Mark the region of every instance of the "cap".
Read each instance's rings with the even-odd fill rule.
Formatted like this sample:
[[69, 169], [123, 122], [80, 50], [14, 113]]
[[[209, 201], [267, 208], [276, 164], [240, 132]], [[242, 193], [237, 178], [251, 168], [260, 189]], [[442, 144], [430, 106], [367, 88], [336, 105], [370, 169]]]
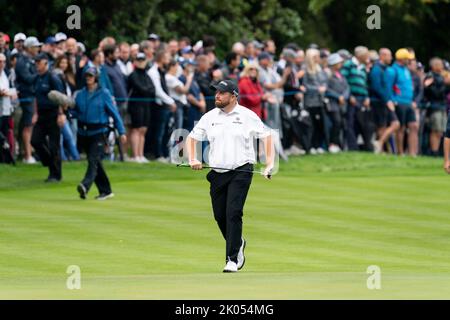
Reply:
[[187, 46], [185, 47], [181, 50], [181, 52], [182, 54], [191, 53], [195, 52], [194, 51], [192, 47], [193, 46]]
[[261, 52], [258, 56], [258, 60], [260, 61], [261, 60], [268, 59], [272, 59], [272, 57], [269, 53], [265, 52]]
[[343, 62], [344, 59], [338, 53], [334, 53], [330, 55], [329, 55], [327, 59], [327, 62], [329, 66], [332, 66], [337, 64]]
[[264, 47], [263, 43], [260, 42], [256, 40], [252, 41], [252, 42], [255, 47], [255, 48], [259, 49], [263, 49]]
[[36, 62], [38, 61], [45, 60], [49, 61], [47, 60], [49, 59], [47, 54], [43, 52], [40, 53], [34, 57], [34, 61]]
[[283, 49], [282, 54], [285, 58], [297, 58], [298, 54], [293, 50], [288, 48], [284, 48], [286, 49]]
[[25, 41], [27, 37], [26, 36], [24, 33], [17, 33], [14, 37], [14, 42], [21, 41]]
[[216, 84], [211, 84], [211, 86], [210, 87], [215, 90], [221, 92], [228, 92], [238, 97], [239, 91], [238, 87], [235, 81], [229, 80], [223, 80]]
[[25, 48], [36, 47], [38, 47], [42, 45], [42, 43], [38, 41], [38, 39], [36, 37], [32, 36], [25, 39], [24, 44]]
[[46, 44], [55, 44], [56, 42], [56, 38], [52, 36], [50, 36], [46, 38], [45, 43]]
[[191, 65], [196, 66], [197, 64], [198, 63], [194, 60], [192, 59], [186, 59], [182, 57], [179, 57], [178, 59], [178, 63], [180, 63], [180, 64], [183, 68], [187, 65]]
[[5, 42], [8, 43], [10, 42], [10, 38], [8, 34], [4, 34], [3, 37]]
[[145, 60], [146, 58], [146, 57], [145, 53], [141, 52], [138, 52], [136, 56], [136, 60]]
[[395, 58], [398, 60], [411, 59], [415, 58], [414, 57], [407, 49], [403, 48], [399, 49], [398, 49], [395, 54]]
[[153, 33], [152, 33], [148, 35], [148, 40], [160, 40], [160, 38], [157, 34]]
[[77, 42], [77, 46], [79, 50], [83, 53], [87, 52], [86, 51], [86, 48], [84, 44], [81, 42]]
[[97, 77], [98, 73], [98, 71], [96, 67], [89, 67], [84, 73], [85, 77], [87, 75], [91, 75]]
[[344, 59], [346, 59], [346, 60], [351, 58], [351, 55], [349, 51], [345, 49], [341, 49], [336, 52]]
[[57, 42], [61, 42], [67, 40], [67, 36], [66, 34], [62, 32], [59, 32], [55, 34], [56, 43]]

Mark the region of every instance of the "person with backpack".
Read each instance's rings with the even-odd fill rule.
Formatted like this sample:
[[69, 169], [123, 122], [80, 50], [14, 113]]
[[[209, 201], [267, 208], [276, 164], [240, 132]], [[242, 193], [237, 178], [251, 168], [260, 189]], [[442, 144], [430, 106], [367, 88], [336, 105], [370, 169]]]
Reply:
[[385, 82], [387, 90], [387, 104], [389, 108], [395, 107], [395, 111], [401, 127], [397, 132], [397, 136], [396, 143], [399, 155], [404, 155], [404, 138], [407, 127], [408, 129], [408, 151], [411, 156], [416, 156], [418, 152], [418, 124], [413, 103], [413, 83], [410, 71], [407, 66], [409, 61], [415, 57], [406, 49], [402, 48], [396, 51], [395, 56], [396, 60], [392, 66], [388, 67], [385, 73]]
[[44, 52], [35, 57], [36, 69], [38, 73], [34, 86], [34, 90], [36, 97], [36, 111], [33, 116], [33, 123], [35, 123], [31, 140], [31, 144], [37, 153], [42, 164], [49, 168], [49, 175], [45, 182], [60, 182], [62, 178], [60, 143], [60, 129], [66, 120], [66, 117], [61, 107], [57, 105], [48, 98], [48, 93], [53, 90], [65, 93], [65, 89], [61, 79], [49, 71], [48, 61], [48, 57]]

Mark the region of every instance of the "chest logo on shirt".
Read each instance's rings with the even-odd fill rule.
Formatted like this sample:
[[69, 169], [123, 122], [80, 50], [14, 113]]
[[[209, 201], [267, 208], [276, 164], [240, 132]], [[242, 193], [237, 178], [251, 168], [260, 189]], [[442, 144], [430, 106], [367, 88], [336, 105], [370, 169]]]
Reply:
[[242, 122], [241, 122], [239, 117], [236, 117], [234, 121], [232, 123], [238, 124], [242, 124]]

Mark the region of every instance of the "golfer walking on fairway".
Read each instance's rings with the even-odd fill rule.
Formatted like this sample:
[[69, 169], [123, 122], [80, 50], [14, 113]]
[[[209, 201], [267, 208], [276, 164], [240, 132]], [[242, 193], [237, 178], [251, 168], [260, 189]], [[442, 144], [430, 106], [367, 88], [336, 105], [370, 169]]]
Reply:
[[[252, 179], [253, 164], [257, 162], [254, 147], [254, 138], [262, 139], [265, 148], [266, 166], [263, 175], [269, 179], [273, 168], [274, 158], [270, 128], [266, 127], [257, 115], [252, 111], [238, 104], [238, 87], [232, 80], [225, 80], [212, 87], [216, 90], [215, 99], [215, 108], [204, 115], [199, 121], [189, 135], [186, 144], [191, 168], [198, 171], [203, 168], [201, 160], [196, 157], [196, 146], [198, 142], [208, 140], [210, 144], [209, 148], [209, 167], [216, 167], [207, 174], [207, 179], [210, 183], [210, 194], [215, 219], [226, 242], [226, 265], [223, 272], [236, 272], [244, 266], [245, 260], [244, 251], [246, 242], [242, 235], [242, 226], [243, 208]], [[216, 169], [223, 168], [228, 170]]]

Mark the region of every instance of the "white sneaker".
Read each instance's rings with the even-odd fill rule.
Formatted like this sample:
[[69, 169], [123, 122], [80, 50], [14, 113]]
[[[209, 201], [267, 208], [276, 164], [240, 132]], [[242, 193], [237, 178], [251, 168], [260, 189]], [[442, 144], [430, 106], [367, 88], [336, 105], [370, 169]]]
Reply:
[[325, 152], [326, 151], [322, 148], [318, 148], [317, 151], [318, 154], [324, 154]]
[[340, 147], [335, 145], [331, 145], [329, 148], [329, 152], [333, 154], [335, 154], [341, 152], [341, 151]]
[[31, 156], [31, 157], [27, 159], [23, 159], [23, 163], [28, 164], [36, 164], [37, 162], [33, 156]]
[[290, 149], [290, 153], [293, 155], [299, 155], [306, 154], [303, 152], [305, 151], [301, 149], [295, 145], [292, 145]]
[[315, 148], [311, 148], [309, 152], [311, 155], [316, 155], [317, 154], [317, 150]]
[[244, 251], [246, 246], [246, 242], [244, 238], [242, 238], [242, 242], [238, 255], [238, 261], [237, 266], [238, 270], [241, 270], [243, 267], [245, 263], [245, 258]]
[[114, 193], [110, 192], [112, 193], [106, 194], [101, 194], [95, 197], [96, 200], [103, 201], [108, 199], [114, 197]]
[[230, 260], [229, 260], [226, 265], [224, 269], [223, 270], [224, 273], [230, 273], [237, 272], [238, 270], [237, 264], [234, 262]]
[[139, 158], [140, 163], [149, 163], [150, 161], [145, 157], [143, 156]]
[[125, 162], [137, 163], [141, 162], [139, 160], [139, 158], [135, 157], [129, 157], [125, 160], [125, 157], [124, 160]]
[[378, 140], [376, 140], [373, 145], [374, 147], [374, 153], [377, 154], [381, 154], [383, 151], [383, 147]]
[[169, 162], [166, 158], [162, 157], [160, 157], [155, 160], [161, 163], [169, 163]]

